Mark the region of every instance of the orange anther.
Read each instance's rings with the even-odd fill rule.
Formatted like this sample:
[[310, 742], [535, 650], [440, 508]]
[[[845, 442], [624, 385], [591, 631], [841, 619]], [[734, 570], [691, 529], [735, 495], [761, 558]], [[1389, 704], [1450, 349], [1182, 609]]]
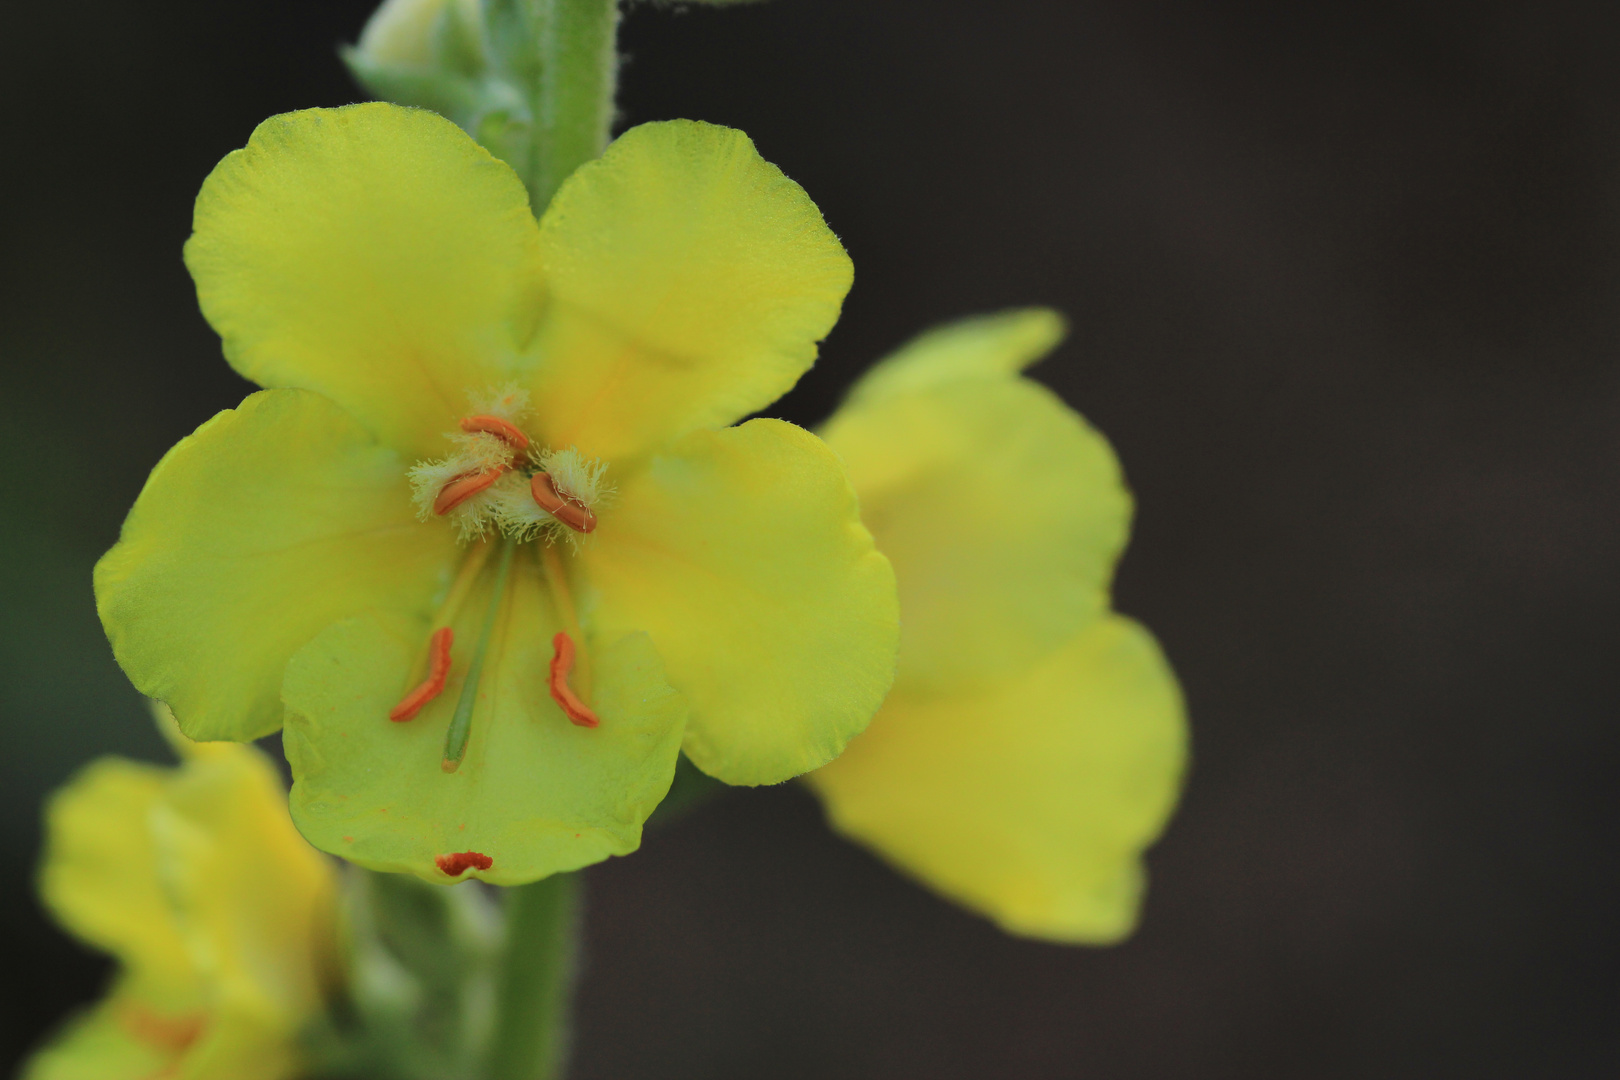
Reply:
[[433, 508], [435, 514], [443, 515], [458, 505], [494, 484], [507, 470], [505, 466], [498, 466], [479, 473], [464, 473], [450, 480], [441, 490], [434, 503]]
[[206, 1026], [207, 1018], [199, 1013], [189, 1013], [176, 1016], [166, 1016], [144, 1005], [133, 1002], [125, 1002], [116, 1014], [124, 1029], [138, 1041], [158, 1050], [175, 1054], [185, 1051], [201, 1036]]
[[460, 422], [461, 429], [468, 433], [485, 433], [494, 435], [511, 445], [515, 450], [522, 451], [527, 449], [530, 441], [525, 433], [509, 422], [496, 416], [484, 415], [476, 415], [463, 418]]
[[430, 667], [428, 676], [423, 682], [404, 697], [389, 713], [389, 718], [395, 722], [409, 721], [428, 703], [442, 693], [451, 665], [451, 647], [454, 633], [450, 627], [444, 627], [434, 632], [430, 641]]
[[569, 687], [567, 679], [575, 660], [575, 646], [566, 632], [559, 632], [553, 637], [554, 656], [551, 662], [549, 683], [551, 696], [575, 725], [594, 729], [599, 723], [598, 717]]
[[576, 499], [559, 493], [550, 475], [544, 472], [533, 474], [530, 485], [532, 496], [540, 507], [559, 521], [578, 532], [589, 533], [596, 527], [597, 519], [593, 512]]
[[451, 877], [458, 877], [470, 868], [485, 871], [489, 870], [493, 864], [493, 858], [481, 853], [469, 851], [436, 856], [435, 862], [440, 870]]

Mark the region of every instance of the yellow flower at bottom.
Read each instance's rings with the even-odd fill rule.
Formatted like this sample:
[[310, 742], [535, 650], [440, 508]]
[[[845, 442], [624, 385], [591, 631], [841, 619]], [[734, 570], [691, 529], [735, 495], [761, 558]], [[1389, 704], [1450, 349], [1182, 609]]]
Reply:
[[48, 801], [40, 885], [45, 903], [67, 930], [118, 958], [121, 968], [106, 999], [70, 1023], [26, 1065], [23, 1080], [142, 1080], [158, 1076], [189, 1080], [279, 1080], [300, 1075], [298, 1035], [321, 1007], [323, 986], [333, 969], [334, 874], [331, 865], [298, 836], [288, 816], [281, 782], [267, 759], [251, 746], [184, 745], [185, 762], [175, 770], [110, 757], [95, 761]]
[[845, 462], [862, 503], [863, 517], [895, 569], [901, 598], [902, 638], [897, 682], [878, 715], [840, 758], [809, 776], [834, 827], [1013, 933], [1067, 942], [1104, 943], [1121, 939], [1134, 928], [1142, 890], [1141, 852], [1161, 832], [1179, 790], [1186, 754], [1185, 718], [1176, 679], [1149, 632], [1108, 609], [1113, 566], [1126, 540], [1131, 503], [1105, 440], [1053, 394], [1018, 373], [1051, 349], [1064, 333], [1060, 316], [1038, 309], [969, 320], [928, 333], [870, 371], [823, 433]]

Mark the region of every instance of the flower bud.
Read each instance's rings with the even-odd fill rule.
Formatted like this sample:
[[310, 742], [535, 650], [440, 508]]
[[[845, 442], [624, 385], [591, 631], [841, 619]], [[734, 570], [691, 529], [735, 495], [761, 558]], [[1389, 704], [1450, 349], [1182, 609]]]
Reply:
[[398, 68], [455, 70], [463, 74], [476, 74], [484, 65], [482, 12], [478, 0], [385, 0], [368, 21], [354, 51], [369, 64]]

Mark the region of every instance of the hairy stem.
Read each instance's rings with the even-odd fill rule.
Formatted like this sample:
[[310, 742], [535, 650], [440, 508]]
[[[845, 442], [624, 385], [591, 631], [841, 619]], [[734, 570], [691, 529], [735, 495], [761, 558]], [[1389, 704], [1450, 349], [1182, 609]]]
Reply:
[[568, 1018], [575, 973], [580, 904], [579, 875], [565, 873], [504, 890], [507, 932], [499, 990], [499, 1013], [490, 1053], [488, 1075], [491, 1080], [558, 1080], [562, 1075], [567, 1054]]
[[539, 81], [533, 106], [536, 160], [530, 188], [537, 217], [542, 212], [562, 183], [578, 166], [600, 155], [607, 145], [613, 119], [618, 61], [616, 47], [618, 0], [532, 0], [536, 14], [536, 43], [539, 55]]

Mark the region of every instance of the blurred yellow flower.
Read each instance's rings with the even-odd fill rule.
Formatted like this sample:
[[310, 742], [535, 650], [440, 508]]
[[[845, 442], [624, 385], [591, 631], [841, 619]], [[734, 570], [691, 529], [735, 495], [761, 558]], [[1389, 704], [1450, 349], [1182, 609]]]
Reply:
[[165, 768], [109, 757], [93, 762], [48, 801], [40, 885], [45, 903], [67, 930], [116, 957], [121, 967], [106, 998], [62, 1029], [24, 1068], [23, 1080], [280, 1080], [300, 1073], [298, 1036], [322, 1007], [323, 993], [334, 971], [334, 867], [298, 836], [288, 816], [282, 784], [268, 760], [254, 748], [227, 744], [187, 744], [176, 734], [184, 759], [179, 768]]
[[1052, 311], [1034, 309], [960, 322], [924, 335], [876, 367], [857, 385], [823, 434], [844, 459], [862, 502], [864, 518], [895, 567], [901, 597], [902, 641], [897, 683], [878, 715], [840, 758], [807, 778], [823, 799], [832, 825], [938, 890], [1016, 933], [1058, 941], [1102, 943], [1119, 940], [1134, 928], [1143, 886], [1140, 852], [1160, 834], [1178, 794], [1186, 756], [1185, 718], [1177, 682], [1150, 633], [1109, 608], [1112, 570], [1127, 537], [1131, 501], [1108, 443], [1055, 395], [1018, 373], [1061, 340], [1064, 322]]

